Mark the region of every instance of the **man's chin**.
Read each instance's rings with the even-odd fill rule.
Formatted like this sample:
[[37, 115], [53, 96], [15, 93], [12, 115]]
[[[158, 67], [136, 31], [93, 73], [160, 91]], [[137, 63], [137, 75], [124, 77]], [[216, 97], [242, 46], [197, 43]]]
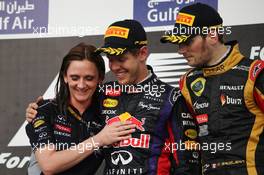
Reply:
[[202, 68], [203, 66], [204, 65], [197, 64], [190, 62], [186, 63], [191, 67], [198, 68]]
[[80, 103], [84, 103], [88, 101], [88, 100], [92, 97], [87, 95], [85, 96], [83, 95], [82, 97], [81, 95], [76, 97], [76, 101], [78, 101]]
[[117, 80], [120, 85], [126, 85], [128, 83], [124, 80]]
[[118, 83], [122, 85], [124, 85], [128, 84], [128, 83], [127, 79], [124, 78], [120, 79], [122, 78], [118, 79], [117, 78]]

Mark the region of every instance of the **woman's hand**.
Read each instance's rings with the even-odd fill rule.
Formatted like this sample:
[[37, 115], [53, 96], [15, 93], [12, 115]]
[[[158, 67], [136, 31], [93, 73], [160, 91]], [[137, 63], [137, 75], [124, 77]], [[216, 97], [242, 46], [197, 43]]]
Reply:
[[106, 125], [98, 134], [93, 137], [94, 139], [95, 144], [99, 146], [104, 146], [112, 144], [119, 141], [131, 138], [131, 133], [135, 132], [135, 129], [136, 125], [131, 123], [130, 121], [126, 121], [124, 122], [115, 122], [110, 125]]

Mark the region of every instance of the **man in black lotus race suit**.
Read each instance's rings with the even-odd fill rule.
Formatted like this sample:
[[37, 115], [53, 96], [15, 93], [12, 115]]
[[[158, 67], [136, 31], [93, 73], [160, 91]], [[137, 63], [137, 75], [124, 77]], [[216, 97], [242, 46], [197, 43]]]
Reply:
[[264, 62], [260, 60], [251, 60], [243, 56], [239, 51], [237, 42], [233, 41], [226, 43], [223, 42], [223, 21], [217, 11], [205, 4], [198, 3], [182, 8], [179, 12], [174, 28], [171, 32], [166, 32], [161, 41], [179, 45], [178, 53], [182, 54], [186, 59], [189, 65], [195, 67], [183, 76], [180, 84], [181, 92], [192, 109], [199, 127], [200, 145], [203, 168], [204, 175], [260, 175], [264, 174], [264, 135], [263, 131], [264, 123]]

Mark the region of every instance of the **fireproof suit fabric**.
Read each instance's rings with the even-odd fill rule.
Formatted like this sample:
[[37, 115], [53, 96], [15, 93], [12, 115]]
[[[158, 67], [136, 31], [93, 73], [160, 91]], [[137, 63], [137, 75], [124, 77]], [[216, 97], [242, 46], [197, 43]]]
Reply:
[[[105, 92], [101, 99], [101, 118], [105, 120], [105, 124], [110, 124], [117, 121], [130, 121], [136, 125], [136, 132], [132, 134], [131, 138], [112, 145], [104, 149], [105, 160], [106, 160], [105, 174], [110, 175], [114, 174], [116, 175], [123, 174], [132, 175], [136, 174], [161, 175], [165, 175], [172, 174], [171, 169], [172, 166], [177, 170], [173, 172], [181, 175], [188, 174], [193, 175], [197, 174], [197, 168], [199, 156], [197, 152], [191, 151], [184, 151], [176, 150], [176, 145], [187, 140], [185, 137], [190, 136], [189, 140], [195, 141], [197, 135], [195, 126], [190, 115], [187, 110], [187, 107], [181, 107], [181, 103], [184, 103], [184, 99], [174, 88], [159, 80], [153, 72], [151, 67], [148, 68], [152, 75], [142, 82], [136, 85], [121, 85], [116, 82], [112, 82], [105, 84], [101, 91]], [[175, 102], [174, 108], [180, 109], [172, 111]], [[175, 161], [170, 161], [171, 158]], [[183, 133], [187, 133], [185, 136]]]
[[204, 68], [195, 68], [182, 77], [180, 84], [181, 91], [189, 105], [191, 106], [198, 124], [200, 142], [201, 156], [203, 167], [203, 173], [206, 175], [260, 175], [264, 174], [264, 135], [263, 131], [264, 125], [264, 73], [264, 62], [260, 60], [251, 60], [244, 57], [239, 51], [237, 41], [233, 41], [225, 44], [230, 46], [231, 49], [222, 62], [215, 66]]
[[[85, 112], [81, 116], [77, 109], [70, 105], [67, 110], [67, 115], [61, 114], [58, 109], [58, 105], [52, 100], [44, 100], [38, 104], [37, 115], [32, 122], [27, 125], [26, 128], [27, 134], [30, 140], [31, 145], [34, 150], [41, 147], [53, 144], [57, 151], [68, 149], [78, 149], [81, 153], [85, 147], [90, 145], [83, 145], [79, 147], [77, 145], [81, 142], [100, 131], [101, 129], [100, 121], [97, 117], [99, 112], [98, 109], [98, 103], [94, 103], [91, 107], [87, 108]], [[73, 167], [65, 171], [57, 174], [65, 175], [69, 175], [76, 174], [80, 175], [95, 174], [101, 163], [103, 159], [102, 155], [97, 152], [95, 152], [89, 156], [79, 163]]]

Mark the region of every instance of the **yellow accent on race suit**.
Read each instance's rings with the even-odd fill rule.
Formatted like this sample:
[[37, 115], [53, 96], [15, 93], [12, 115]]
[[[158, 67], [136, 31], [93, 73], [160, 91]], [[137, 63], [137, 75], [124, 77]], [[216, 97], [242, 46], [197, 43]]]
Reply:
[[230, 54], [229, 59], [227, 59], [220, 64], [213, 67], [207, 68], [203, 68], [204, 76], [206, 77], [208, 76], [221, 74], [229, 70], [239, 63], [244, 57], [242, 54], [240, 54], [238, 47], [238, 45], [236, 45]]
[[257, 174], [255, 159], [255, 154], [259, 140], [259, 135], [263, 132], [264, 120], [263, 118], [264, 114], [261, 110], [257, 105], [254, 99], [253, 93], [254, 89], [255, 82], [257, 78], [257, 76], [253, 76], [256, 77], [253, 79], [251, 78], [254, 73], [253, 71], [254, 65], [259, 61], [257, 60], [252, 64], [251, 64], [249, 71], [248, 79], [246, 83], [244, 92], [245, 104], [250, 112], [254, 114], [255, 116], [255, 121], [253, 126], [251, 132], [247, 145], [246, 152], [246, 158], [247, 168], [248, 174], [253, 175]]

